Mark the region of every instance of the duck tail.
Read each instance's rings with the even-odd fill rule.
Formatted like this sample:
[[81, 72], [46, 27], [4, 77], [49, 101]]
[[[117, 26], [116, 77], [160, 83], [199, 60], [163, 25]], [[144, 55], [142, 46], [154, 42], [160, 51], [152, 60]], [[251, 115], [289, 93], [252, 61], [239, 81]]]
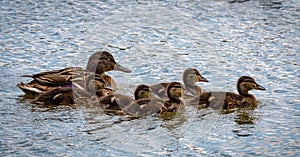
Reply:
[[17, 87], [21, 89], [24, 93], [33, 97], [37, 96], [38, 94], [44, 92], [40, 90], [41, 89], [36, 88], [33, 86], [26, 84], [22, 82], [21, 82], [15, 86], [17, 86]]

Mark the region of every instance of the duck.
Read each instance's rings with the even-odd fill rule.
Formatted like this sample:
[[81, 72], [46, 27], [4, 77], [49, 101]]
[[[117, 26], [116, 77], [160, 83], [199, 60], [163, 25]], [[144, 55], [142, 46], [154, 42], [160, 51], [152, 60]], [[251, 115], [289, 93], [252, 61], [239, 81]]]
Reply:
[[170, 113], [173, 116], [182, 111], [185, 105], [181, 98], [183, 94], [183, 85], [178, 82], [172, 82], [167, 85], [166, 94], [168, 98], [164, 99], [154, 96], [152, 91], [149, 86], [144, 84], [137, 86], [134, 92], [134, 99], [129, 96], [121, 94], [116, 94], [105, 96], [99, 98], [99, 104], [104, 110], [114, 114], [123, 115], [129, 115], [137, 117], [142, 117], [150, 115], [157, 115], [166, 117], [170, 117]]
[[89, 101], [93, 100], [94, 103], [95, 101], [95, 96], [104, 96], [112, 94], [112, 89], [101, 76], [102, 75], [97, 75], [95, 76], [91, 74], [87, 74], [87, 76], [82, 79], [74, 81], [71, 86], [57, 87], [53, 87], [52, 89], [39, 93], [39, 95], [31, 101], [31, 103], [40, 105], [49, 106], [69, 105], [71, 104], [92, 103]]
[[[185, 94], [192, 96], [200, 95], [203, 91], [201, 87], [197, 85], [196, 86], [196, 82], [209, 82], [206, 78], [202, 76], [198, 70], [194, 68], [188, 68], [184, 70], [184, 71], [182, 79], [185, 86]], [[166, 98], [166, 87], [168, 86], [169, 82], [163, 82], [161, 83], [155, 84], [150, 86], [153, 92], [161, 98]]]
[[158, 115], [163, 118], [167, 118], [166, 117], [170, 118], [174, 117], [177, 113], [179, 113], [183, 110], [185, 105], [181, 98], [183, 94], [183, 89], [184, 89], [182, 84], [178, 82], [171, 82], [167, 85], [166, 92], [167, 97], [168, 98], [164, 99], [157, 97], [151, 95], [153, 94], [149, 94], [149, 90], [151, 93], [151, 88], [148, 87], [147, 94], [142, 94], [143, 92], [141, 91], [137, 93], [147, 96], [143, 97], [140, 94], [139, 99], [134, 100], [127, 97], [123, 97], [117, 96], [114, 100], [122, 111], [123, 113], [135, 116], [139, 116]]
[[183, 102], [182, 97], [184, 93], [184, 86], [179, 82], [170, 82], [166, 88], [166, 93], [167, 97], [164, 101], [164, 103], [159, 112], [160, 114], [177, 113], [181, 112], [184, 108], [185, 107], [185, 103]]
[[237, 84], [237, 88], [238, 94], [231, 92], [205, 92], [198, 96], [193, 98], [189, 103], [191, 105], [197, 106], [199, 108], [205, 108], [210, 107], [216, 109], [230, 109], [246, 107], [255, 107], [257, 103], [255, 96], [249, 93], [250, 90], [266, 90], [265, 88], [257, 83], [256, 83], [255, 79], [249, 76], [242, 76], [238, 79]]
[[115, 111], [115, 113], [123, 113], [122, 108], [124, 108], [135, 103], [139, 104], [141, 101], [138, 100], [143, 99], [147, 99], [152, 97], [152, 92], [149, 86], [144, 84], [140, 84], [142, 85], [138, 85], [134, 91], [134, 99], [131, 97], [126, 95], [120, 94], [116, 94], [108, 95], [101, 97], [99, 97], [98, 102], [99, 100], [99, 104], [104, 110], [111, 111]]
[[98, 51], [93, 54], [90, 57], [87, 64], [86, 69], [79, 67], [70, 67], [62, 69], [43, 72], [35, 74], [27, 75], [21, 75], [24, 77], [29, 77], [34, 79], [31, 82], [27, 83], [20, 82], [20, 83], [16, 85], [19, 88], [25, 93], [25, 97], [30, 98], [35, 98], [39, 93], [50, 90], [57, 87], [63, 87], [70, 86], [74, 80], [81, 79], [84, 74], [88, 72], [93, 73], [97, 75], [101, 75], [110, 85], [112, 87], [116, 89], [116, 84], [114, 80], [110, 76], [105, 74], [105, 72], [114, 70], [129, 73], [131, 72], [131, 70], [117, 63], [114, 58], [109, 52], [105, 51]]

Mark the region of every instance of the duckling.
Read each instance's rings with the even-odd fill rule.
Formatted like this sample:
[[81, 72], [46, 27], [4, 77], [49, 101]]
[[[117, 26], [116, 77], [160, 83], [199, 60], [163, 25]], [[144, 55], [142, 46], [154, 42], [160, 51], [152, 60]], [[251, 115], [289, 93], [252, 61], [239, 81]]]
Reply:
[[[142, 84], [138, 86], [137, 86], [134, 92], [134, 99], [128, 96], [120, 94], [116, 94], [104, 96], [99, 98], [99, 102], [100, 106], [104, 109], [111, 110], [121, 110], [122, 106], [126, 106], [134, 101], [145, 98], [151, 98], [151, 94], [152, 92], [149, 86]], [[123, 101], [120, 101], [118, 100], [122, 100]], [[124, 105], [125, 104], [127, 105]]]
[[100, 75], [93, 76], [94, 75], [89, 75], [83, 79], [74, 81], [71, 87], [55, 87], [50, 90], [44, 91], [46, 92], [42, 92], [31, 102], [35, 104], [46, 105], [52, 105], [56, 106], [61, 105], [66, 105], [71, 104], [88, 102], [94, 95], [101, 96], [112, 94], [113, 93], [107, 93], [112, 90], [111, 88]]
[[177, 113], [181, 111], [184, 107], [185, 105], [183, 101], [182, 102], [182, 97], [184, 93], [184, 89], [182, 84], [178, 82], [173, 82], [169, 83], [166, 89], [167, 98], [164, 103], [164, 104], [160, 110], [160, 114], [168, 113], [172, 112], [173, 113]]
[[155, 98], [147, 98], [138, 100], [138, 102], [133, 103], [124, 107], [122, 110], [133, 115], [142, 115], [144, 116], [154, 114], [159, 114], [159, 118], [160, 117], [166, 120], [174, 118], [177, 114], [182, 112], [185, 106], [185, 105], [181, 98], [184, 93], [184, 89], [182, 84], [178, 82], [172, 82], [167, 85], [166, 90], [167, 99]]
[[72, 67], [58, 70], [48, 71], [30, 75], [23, 75], [23, 77], [30, 77], [34, 79], [34, 80], [26, 84], [22, 82], [16, 85], [25, 93], [25, 97], [34, 98], [40, 93], [58, 87], [70, 86], [74, 80], [78, 78], [82, 78], [83, 73], [87, 72], [91, 72], [101, 76], [115, 89], [117, 84], [115, 82], [110, 76], [103, 74], [108, 71], [115, 70], [125, 72], [130, 74], [131, 70], [122, 66], [115, 61], [113, 57], [109, 52], [105, 51], [99, 51], [90, 56], [87, 65], [86, 69], [79, 67]]
[[189, 104], [199, 106], [197, 107], [202, 108], [211, 107], [217, 109], [230, 109], [244, 107], [248, 107], [255, 106], [256, 104], [256, 99], [253, 95], [248, 93], [251, 90], [264, 90], [266, 89], [262, 86], [256, 83], [256, 82], [252, 77], [246, 76], [242, 76], [238, 79], [237, 84], [237, 89], [239, 94], [237, 94], [230, 92], [205, 92], [201, 94], [201, 95], [194, 98], [189, 102]]
[[134, 94], [135, 100], [130, 97], [125, 95], [117, 94], [101, 97], [99, 100], [100, 105], [105, 109], [108, 109], [118, 114], [127, 114], [135, 116], [146, 116], [154, 114], [159, 114], [166, 117], [166, 116], [170, 117], [171, 114], [172, 118], [175, 114], [179, 112], [184, 108], [184, 104], [180, 97], [183, 95], [183, 86], [178, 82], [170, 82], [167, 87], [167, 94], [168, 98], [165, 100], [160, 98], [152, 97], [152, 92], [150, 87], [146, 85], [139, 85], [136, 89]]
[[[198, 86], [197, 87], [196, 82], [210, 82], [205, 78], [203, 77], [197, 69], [191, 68], [189, 68], [185, 70], [183, 74], [183, 82], [185, 86], [186, 93], [189, 93], [189, 95], [193, 95], [193, 96], [201, 94], [203, 91], [200, 86]], [[166, 88], [169, 83], [170, 82], [163, 82], [165, 83], [161, 83], [155, 84], [150, 86], [154, 93], [158, 95], [159, 97], [164, 98], [166, 97]]]
[[73, 88], [71, 87], [58, 87], [54, 88], [45, 92], [46, 93], [40, 93], [36, 98], [31, 101], [31, 103], [36, 104], [48, 106], [49, 105], [57, 106], [60, 105], [65, 105], [74, 104], [73, 92]]

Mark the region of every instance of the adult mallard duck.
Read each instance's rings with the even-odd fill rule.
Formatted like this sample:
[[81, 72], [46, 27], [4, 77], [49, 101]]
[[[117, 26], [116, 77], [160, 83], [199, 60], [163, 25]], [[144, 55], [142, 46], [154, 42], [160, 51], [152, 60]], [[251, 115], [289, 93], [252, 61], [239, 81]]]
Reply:
[[201, 94], [201, 95], [194, 98], [189, 102], [189, 104], [198, 106], [198, 107], [202, 108], [211, 107], [217, 109], [230, 109], [235, 108], [246, 107], [255, 106], [256, 104], [256, 99], [253, 95], [248, 93], [251, 90], [264, 90], [266, 89], [262, 86], [256, 83], [256, 82], [252, 77], [246, 76], [242, 76], [238, 79], [237, 84], [237, 89], [239, 94], [237, 94], [230, 92], [205, 92]]
[[44, 92], [39, 93], [39, 95], [31, 102], [35, 104], [46, 105], [51, 105], [55, 106], [62, 105], [66, 105], [78, 103], [88, 103], [88, 101], [95, 100], [94, 97], [101, 96], [109, 95], [113, 93], [111, 88], [100, 75], [86, 74], [88, 75], [84, 75], [84, 79], [79, 80], [75, 80], [72, 85], [72, 87], [54, 87], [51, 89]]
[[105, 72], [113, 70], [122, 71], [127, 73], [131, 73], [131, 70], [122, 66], [115, 61], [113, 57], [109, 52], [105, 51], [99, 51], [90, 56], [87, 65], [86, 69], [79, 67], [72, 67], [58, 70], [48, 71], [30, 75], [22, 75], [25, 77], [30, 77], [34, 79], [34, 80], [28, 83], [21, 83], [16, 85], [25, 93], [25, 96], [31, 97], [35, 97], [40, 93], [58, 87], [70, 86], [74, 80], [81, 79], [83, 74], [87, 72], [91, 72], [101, 76], [114, 88], [116, 88], [116, 84], [114, 80], [109, 76], [104, 74]]
[[[200, 86], [196, 85], [196, 82], [210, 82], [205, 78], [203, 77], [197, 69], [191, 68], [189, 68], [184, 71], [182, 79], [185, 86], [185, 91], [190, 95], [198, 95], [202, 93], [203, 92]], [[161, 83], [155, 84], [150, 86], [153, 92], [159, 96], [159, 97], [164, 98], [166, 97], [166, 88], [169, 83], [170, 82], [163, 82], [165, 83]]]

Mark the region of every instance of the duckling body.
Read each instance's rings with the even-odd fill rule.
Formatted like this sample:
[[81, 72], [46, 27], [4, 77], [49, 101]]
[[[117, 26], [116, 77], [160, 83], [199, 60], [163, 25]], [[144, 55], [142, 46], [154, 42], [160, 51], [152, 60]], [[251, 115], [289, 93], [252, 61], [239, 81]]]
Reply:
[[248, 91], [255, 89], [256, 90], [265, 90], [265, 88], [255, 82], [255, 80], [251, 77], [247, 76], [243, 76], [241, 77], [240, 77], [237, 83], [237, 89], [239, 94], [231, 93], [233, 92], [205, 92], [201, 94], [201, 95], [194, 98], [189, 102], [189, 104], [194, 105], [200, 108], [204, 108], [209, 107], [217, 109], [230, 109], [244, 107], [248, 107], [255, 106], [256, 104], [256, 99], [253, 95], [248, 93]]
[[135, 100], [130, 97], [125, 95], [117, 94], [106, 96], [99, 99], [99, 103], [104, 109], [108, 109], [118, 111], [115, 113], [121, 113], [137, 116], [144, 116], [151, 115], [157, 113], [161, 115], [164, 115], [172, 113], [173, 115], [179, 112], [184, 108], [184, 104], [181, 98], [183, 91], [183, 86], [178, 82], [170, 82], [167, 87], [167, 94], [168, 98], [166, 100], [159, 98], [151, 97], [151, 89], [149, 86], [143, 85], [138, 86], [135, 91]]
[[34, 79], [34, 80], [28, 83], [21, 83], [17, 85], [23, 92], [31, 97], [34, 97], [40, 93], [54, 88], [59, 87], [71, 86], [73, 82], [77, 80], [82, 78], [82, 76], [88, 72], [93, 73], [100, 75], [114, 88], [116, 88], [116, 83], [110, 76], [103, 74], [107, 71], [115, 70], [129, 73], [131, 70], [122, 66], [115, 61], [113, 57], [109, 52], [105, 51], [100, 51], [93, 54], [89, 59], [86, 69], [79, 67], [74, 67], [66, 68], [58, 70], [48, 71], [30, 75], [22, 75], [25, 77], [30, 77]]
[[32, 102], [32, 103], [42, 105], [54, 105], [56, 106], [61, 105], [65, 105], [74, 104], [73, 91], [72, 87], [58, 87], [51, 89], [44, 93], [40, 93]]
[[[99, 98], [99, 103], [100, 105], [103, 109], [108, 110], [116, 111], [116, 113], [121, 113], [121, 112], [137, 116], [137, 115], [142, 116], [148, 115], [154, 113], [155, 113], [160, 110], [160, 106], [155, 105], [157, 104], [152, 104], [152, 103], [158, 101], [153, 99], [153, 101], [152, 102], [151, 95], [152, 92], [148, 85], [138, 85], [134, 92], [134, 99], [129, 96], [121, 94], [117, 94], [109, 95], [102, 97]], [[151, 103], [151, 105], [150, 106], [146, 105], [148, 104]]]
[[[201, 88], [201, 87], [196, 85], [196, 82], [208, 82], [208, 80], [202, 76], [198, 70], [193, 68], [189, 68], [185, 70], [183, 74], [183, 80], [185, 87], [186, 92], [190, 94], [188, 95], [199, 95], [203, 92]], [[155, 84], [150, 86], [153, 92], [161, 98], [166, 98], [166, 88], [170, 82], [163, 82], [165, 83], [161, 83]]]

